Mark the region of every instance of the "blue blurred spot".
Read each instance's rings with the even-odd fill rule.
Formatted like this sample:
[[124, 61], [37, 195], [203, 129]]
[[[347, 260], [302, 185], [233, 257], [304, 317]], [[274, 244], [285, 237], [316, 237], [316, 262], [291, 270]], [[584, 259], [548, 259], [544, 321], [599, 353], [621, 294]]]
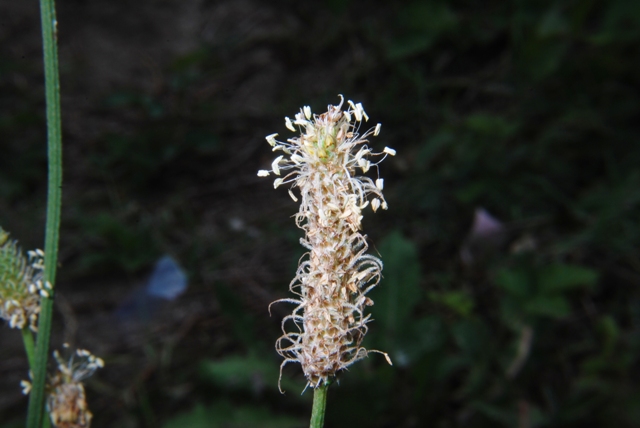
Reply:
[[153, 272], [147, 283], [146, 288], [147, 293], [151, 296], [158, 297], [167, 300], [174, 300], [186, 290], [187, 286], [187, 278], [185, 273], [172, 257], [166, 255], [159, 260], [156, 264]]
[[148, 322], [152, 318], [163, 301], [169, 301], [174, 300], [186, 290], [187, 286], [187, 278], [185, 273], [174, 259], [169, 256], [164, 256], [156, 262], [156, 263], [153, 271], [146, 284], [135, 288], [118, 307], [115, 312], [116, 316], [123, 321], [128, 322]]

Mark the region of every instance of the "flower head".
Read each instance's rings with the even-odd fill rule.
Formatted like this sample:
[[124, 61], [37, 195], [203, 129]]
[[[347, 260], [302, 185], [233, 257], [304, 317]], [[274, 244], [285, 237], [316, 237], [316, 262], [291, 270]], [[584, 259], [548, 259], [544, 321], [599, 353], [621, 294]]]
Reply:
[[[300, 191], [300, 208], [296, 216], [296, 223], [306, 234], [300, 243], [310, 251], [300, 264], [289, 289], [299, 298], [281, 300], [298, 305], [283, 321], [283, 334], [276, 344], [277, 352], [285, 358], [281, 367], [291, 362], [300, 363], [310, 386], [317, 387], [335, 377], [336, 373], [368, 355], [368, 351], [361, 346], [370, 315], [365, 315], [364, 308], [373, 304], [367, 293], [379, 283], [383, 261], [366, 253], [368, 246], [361, 230], [362, 211], [370, 204], [373, 211], [388, 208], [382, 192], [383, 182], [380, 177], [375, 181], [359, 173], [365, 173], [373, 167], [377, 172], [379, 163], [388, 155], [396, 155], [394, 150], [387, 148], [381, 153], [374, 153], [367, 144], [369, 136], [377, 136], [380, 131], [380, 124], [360, 134], [360, 126], [369, 119], [361, 104], [348, 101], [349, 109], [343, 110], [344, 98], [338, 106], [329, 105], [326, 113], [313, 115], [309, 107], [305, 107], [291, 119], [285, 118], [285, 127], [293, 131], [300, 128], [300, 136], [283, 142], [275, 139], [276, 133], [266, 137], [274, 151], [284, 152], [272, 162], [272, 169], [258, 171], [259, 176], [277, 175], [274, 188], [287, 183]], [[295, 326], [293, 332], [286, 329], [290, 322]], [[288, 190], [293, 200], [297, 201], [298, 197]]]
[[[93, 415], [88, 409], [84, 387], [82, 381], [89, 377], [99, 368], [105, 367], [102, 359], [96, 357], [87, 350], [79, 349], [65, 361], [57, 350], [52, 353], [57, 364], [54, 373], [48, 377], [46, 387], [47, 395], [47, 408], [51, 422], [55, 428], [89, 428]], [[21, 384], [23, 395], [29, 395], [32, 385], [30, 381], [22, 380]], [[65, 349], [69, 346], [65, 344]]]
[[47, 386], [48, 390], [47, 407], [52, 424], [58, 428], [89, 428], [92, 417], [87, 405], [84, 387], [82, 381], [89, 377], [99, 368], [105, 367], [103, 360], [94, 356], [87, 350], [79, 349], [66, 361], [61, 357], [58, 351], [54, 351], [54, 357], [57, 363], [56, 372], [49, 377]]
[[10, 327], [22, 329], [28, 326], [32, 331], [37, 331], [37, 322], [42, 297], [49, 297], [51, 293], [51, 285], [43, 281], [44, 259], [44, 254], [41, 250], [29, 251], [27, 258], [23, 255], [16, 242], [9, 239], [9, 234], [0, 228], [0, 318], [8, 322]]

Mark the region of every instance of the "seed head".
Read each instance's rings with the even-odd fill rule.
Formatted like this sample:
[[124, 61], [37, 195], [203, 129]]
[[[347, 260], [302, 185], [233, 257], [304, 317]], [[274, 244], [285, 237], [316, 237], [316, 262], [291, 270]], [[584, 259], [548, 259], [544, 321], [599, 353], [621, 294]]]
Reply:
[[[274, 188], [287, 183], [300, 190], [300, 198], [289, 192], [294, 201], [300, 200], [300, 208], [295, 217], [296, 223], [306, 233], [300, 243], [309, 251], [302, 260], [289, 288], [298, 298], [281, 300], [297, 305], [292, 314], [284, 318], [282, 324], [283, 334], [276, 343], [276, 350], [284, 359], [281, 367], [292, 362], [300, 363], [310, 386], [315, 388], [335, 377], [336, 373], [367, 356], [368, 352], [381, 352], [360, 347], [370, 316], [364, 313], [365, 307], [374, 303], [365, 295], [379, 283], [383, 263], [379, 258], [366, 253], [368, 247], [365, 237], [361, 232], [362, 211], [369, 205], [369, 197], [373, 195], [371, 209], [388, 208], [382, 192], [383, 180], [379, 178], [375, 181], [357, 172], [366, 173], [372, 166], [378, 171], [378, 164], [388, 155], [394, 155], [395, 151], [386, 147], [382, 153], [374, 153], [368, 146], [368, 137], [378, 135], [380, 124], [359, 135], [360, 127], [369, 118], [361, 104], [348, 101], [349, 108], [343, 112], [343, 97], [338, 106], [329, 105], [327, 112], [315, 116], [306, 105], [295, 117], [295, 121], [285, 117], [285, 126], [294, 132], [299, 127], [301, 135], [283, 142], [274, 139], [276, 134], [268, 135], [267, 140], [274, 150], [285, 153], [275, 159], [271, 171], [261, 170], [257, 176], [267, 176], [272, 172], [279, 176], [274, 182]], [[295, 326], [293, 331], [287, 328], [291, 323]], [[373, 163], [369, 157], [380, 157]]]

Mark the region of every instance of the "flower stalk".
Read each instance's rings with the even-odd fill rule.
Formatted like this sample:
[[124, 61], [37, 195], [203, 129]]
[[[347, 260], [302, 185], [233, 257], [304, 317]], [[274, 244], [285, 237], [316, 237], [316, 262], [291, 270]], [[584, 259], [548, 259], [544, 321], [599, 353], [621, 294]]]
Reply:
[[289, 288], [298, 297], [278, 300], [297, 305], [292, 313], [282, 320], [283, 335], [276, 341], [276, 350], [284, 359], [280, 370], [288, 363], [300, 363], [309, 386], [315, 389], [314, 408], [314, 421], [322, 421], [328, 385], [338, 372], [367, 356], [369, 352], [381, 353], [391, 362], [386, 353], [375, 350], [368, 350], [361, 346], [370, 316], [365, 314], [365, 308], [374, 304], [367, 295], [380, 281], [383, 261], [367, 253], [368, 245], [361, 231], [362, 211], [369, 206], [374, 211], [388, 208], [382, 192], [384, 183], [379, 177], [375, 180], [359, 174], [378, 169], [378, 164], [396, 151], [387, 147], [380, 153], [373, 152], [367, 144], [368, 138], [380, 134], [380, 124], [360, 134], [360, 128], [369, 118], [361, 104], [348, 101], [348, 108], [343, 110], [344, 98], [338, 106], [329, 105], [327, 112], [315, 116], [307, 105], [293, 119], [285, 118], [285, 127], [294, 132], [300, 128], [300, 136], [283, 142], [276, 140], [277, 133], [265, 137], [274, 150], [284, 152], [273, 161], [271, 170], [259, 170], [258, 177], [275, 175], [274, 188], [286, 184], [299, 189], [299, 197], [289, 188], [289, 195], [295, 202], [300, 201], [300, 208], [295, 217], [297, 226], [304, 230], [306, 236], [299, 241], [309, 251], [301, 261]]
[[33, 370], [35, 363], [35, 344], [32, 332], [27, 328], [22, 328], [21, 330], [22, 334], [23, 342], [27, 356], [28, 361], [30, 370]]
[[61, 209], [62, 163], [61, 119], [58, 58], [57, 49], [57, 24], [54, 0], [40, 0], [40, 10], [42, 30], [45, 82], [48, 154], [48, 189], [45, 240], [45, 250], [46, 256], [44, 271], [44, 283], [51, 285], [51, 289], [47, 291], [47, 297], [42, 298], [34, 360], [32, 390], [30, 396], [27, 419], [27, 428], [41, 428], [43, 419], [46, 372], [48, 355], [53, 307], [53, 289], [56, 273]]
[[324, 421], [325, 415], [328, 384], [324, 384], [314, 389], [314, 394], [312, 411], [310, 424], [310, 428], [322, 428], [324, 425]]

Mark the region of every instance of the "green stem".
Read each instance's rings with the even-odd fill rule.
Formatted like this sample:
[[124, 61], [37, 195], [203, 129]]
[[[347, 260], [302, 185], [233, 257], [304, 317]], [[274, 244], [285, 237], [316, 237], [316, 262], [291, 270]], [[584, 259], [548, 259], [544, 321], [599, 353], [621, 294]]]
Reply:
[[[30, 370], [33, 372], [35, 364], [34, 346], [35, 347], [33, 335], [31, 331], [27, 326], [21, 330], [25, 349], [27, 356]], [[42, 428], [48, 428], [51, 426], [49, 417], [45, 417], [42, 421]]]
[[312, 413], [311, 418], [310, 424], [310, 428], [321, 428], [324, 426], [324, 422], [328, 385], [326, 383], [314, 389], [314, 393]]
[[[54, 286], [56, 273], [61, 206], [62, 168], [62, 153], [61, 130], [60, 97], [57, 46], [57, 25], [54, 0], [40, 0], [40, 7], [43, 43], [45, 78], [46, 106], [48, 145], [48, 186], [47, 209], [45, 239], [45, 261], [44, 280]], [[43, 420], [44, 400], [44, 390], [49, 347], [53, 306], [53, 291], [50, 297], [42, 299], [37, 338], [35, 349], [34, 374], [32, 389], [30, 395], [27, 419], [27, 428], [41, 428]], [[44, 418], [46, 427], [48, 418]]]
[[35, 361], [34, 350], [34, 339], [31, 330], [27, 327], [21, 328], [21, 331], [24, 345], [27, 356], [30, 370], [34, 370]]

